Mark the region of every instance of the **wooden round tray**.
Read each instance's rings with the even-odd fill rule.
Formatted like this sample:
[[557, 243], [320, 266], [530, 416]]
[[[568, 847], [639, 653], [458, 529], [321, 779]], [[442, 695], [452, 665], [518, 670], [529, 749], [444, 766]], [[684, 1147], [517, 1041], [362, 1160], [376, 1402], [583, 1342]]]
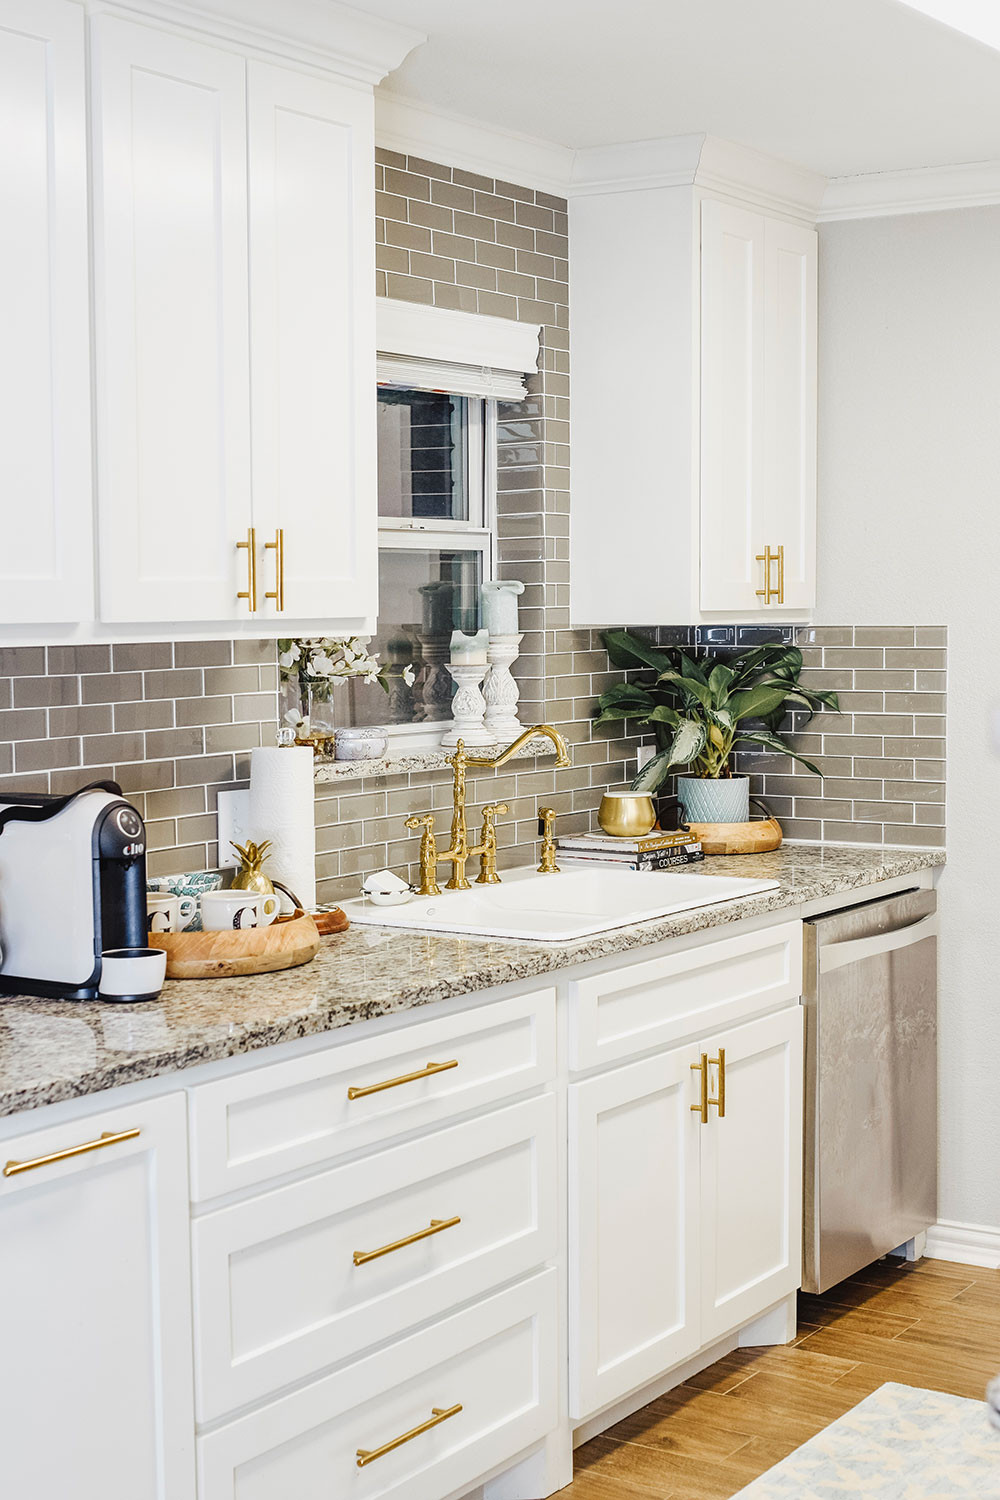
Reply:
[[782, 841], [782, 829], [776, 818], [738, 823], [702, 823], [694, 822], [690, 824], [691, 836], [701, 842], [705, 855], [725, 855], [768, 852], [778, 848]]
[[240, 930], [169, 933], [153, 932], [148, 934], [148, 945], [164, 949], [167, 955], [166, 978], [199, 979], [259, 974], [281, 970], [308, 963], [315, 955], [320, 945], [320, 935], [313, 917], [300, 909], [292, 916], [278, 919], [271, 925]]

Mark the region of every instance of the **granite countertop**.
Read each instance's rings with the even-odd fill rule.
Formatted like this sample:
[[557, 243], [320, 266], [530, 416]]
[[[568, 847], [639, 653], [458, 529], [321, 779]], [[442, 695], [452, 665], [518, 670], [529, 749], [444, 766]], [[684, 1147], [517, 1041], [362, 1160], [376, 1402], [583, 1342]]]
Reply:
[[168, 981], [157, 1001], [138, 1005], [49, 1001], [24, 997], [0, 998], [0, 1117], [417, 1007], [439, 1000], [546, 973], [769, 912], [777, 912], [945, 863], [943, 851], [788, 844], [771, 854], [712, 858], [690, 869], [693, 873], [779, 880], [777, 890], [634, 925], [565, 945], [416, 933], [364, 925], [323, 940], [318, 956], [308, 965], [273, 975], [206, 981]]

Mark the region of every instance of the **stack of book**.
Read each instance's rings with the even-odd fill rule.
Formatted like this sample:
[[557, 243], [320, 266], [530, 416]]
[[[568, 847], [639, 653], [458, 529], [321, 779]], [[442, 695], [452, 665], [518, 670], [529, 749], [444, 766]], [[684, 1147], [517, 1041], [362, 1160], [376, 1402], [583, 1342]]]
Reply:
[[558, 863], [567, 866], [572, 865], [599, 864], [633, 870], [661, 870], [683, 866], [704, 859], [701, 843], [682, 831], [657, 832], [635, 839], [609, 836], [600, 833], [558, 838]]

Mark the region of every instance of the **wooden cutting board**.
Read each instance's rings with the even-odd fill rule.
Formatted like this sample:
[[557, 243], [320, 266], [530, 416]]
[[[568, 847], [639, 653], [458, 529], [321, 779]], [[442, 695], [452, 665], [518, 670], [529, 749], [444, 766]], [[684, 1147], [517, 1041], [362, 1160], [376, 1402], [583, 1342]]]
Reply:
[[305, 964], [315, 956], [320, 944], [320, 934], [312, 916], [299, 910], [295, 916], [279, 920], [268, 926], [236, 930], [148, 934], [148, 945], [164, 949], [167, 955], [166, 977], [178, 979], [222, 978], [273, 972]]
[[689, 825], [692, 837], [701, 842], [705, 855], [725, 855], [768, 852], [778, 848], [782, 841], [782, 829], [776, 818], [770, 818], [739, 823], [701, 823], [693, 822]]

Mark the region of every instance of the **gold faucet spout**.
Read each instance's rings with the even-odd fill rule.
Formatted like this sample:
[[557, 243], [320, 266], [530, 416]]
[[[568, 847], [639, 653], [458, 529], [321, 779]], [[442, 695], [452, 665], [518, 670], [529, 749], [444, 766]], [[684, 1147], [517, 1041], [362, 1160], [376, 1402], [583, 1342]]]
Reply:
[[541, 724], [528, 727], [497, 757], [489, 758], [470, 756], [465, 757], [466, 764], [494, 768], [500, 768], [527, 743], [534, 737], [543, 736], [549, 738], [556, 750], [556, 769], [567, 769], [571, 763], [567, 744], [561, 733], [549, 725]]

